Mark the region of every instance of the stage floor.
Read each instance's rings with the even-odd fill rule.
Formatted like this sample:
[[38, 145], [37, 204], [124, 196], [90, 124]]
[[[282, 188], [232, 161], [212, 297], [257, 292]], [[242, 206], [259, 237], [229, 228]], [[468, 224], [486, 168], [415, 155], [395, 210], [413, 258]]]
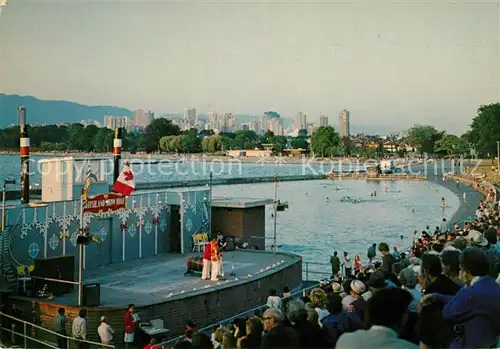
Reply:
[[[184, 275], [187, 269], [186, 262], [188, 256], [200, 256], [199, 252], [187, 255], [173, 254], [165, 254], [145, 259], [115, 264], [85, 271], [83, 280], [84, 284], [100, 283], [101, 301], [100, 307], [105, 308], [126, 307], [128, 303], [133, 303], [137, 306], [146, 305], [163, 302], [179, 294], [186, 295], [190, 292], [201, 292], [224, 286], [227, 281], [206, 281], [201, 279], [201, 273], [195, 273]], [[279, 253], [275, 255], [271, 253], [244, 251], [224, 252], [224, 270], [225, 278], [230, 281], [247, 279], [249, 274], [254, 274], [278, 262], [284, 261], [283, 267], [298, 260], [298, 256]], [[75, 289], [75, 292], [54, 298], [49, 302], [62, 305], [77, 306], [77, 293]], [[281, 265], [273, 270], [282, 269]], [[230, 275], [233, 270], [235, 275]]]

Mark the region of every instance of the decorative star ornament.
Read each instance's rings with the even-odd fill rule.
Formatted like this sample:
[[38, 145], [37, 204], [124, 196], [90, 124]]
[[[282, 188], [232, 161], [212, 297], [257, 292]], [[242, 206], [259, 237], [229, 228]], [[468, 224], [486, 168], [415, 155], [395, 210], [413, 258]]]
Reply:
[[66, 240], [64, 239], [69, 238], [69, 232], [67, 231], [61, 231], [60, 234], [60, 239], [62, 240]]

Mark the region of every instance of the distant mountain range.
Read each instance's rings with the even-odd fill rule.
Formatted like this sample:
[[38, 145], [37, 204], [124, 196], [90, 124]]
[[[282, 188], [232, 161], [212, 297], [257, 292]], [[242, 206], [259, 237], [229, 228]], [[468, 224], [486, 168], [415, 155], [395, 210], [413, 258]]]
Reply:
[[[114, 106], [89, 106], [70, 101], [56, 100], [42, 100], [32, 96], [22, 96], [14, 94], [0, 94], [0, 128], [5, 128], [13, 124], [17, 124], [17, 110], [18, 106], [23, 105], [27, 110], [27, 119], [29, 123], [50, 124], [79, 122], [83, 120], [96, 120], [103, 124], [104, 115], [127, 116], [131, 117], [134, 112], [128, 109]], [[383, 125], [361, 125], [351, 124], [351, 132], [362, 132], [370, 134], [388, 134]], [[259, 117], [242, 114], [235, 114], [234, 116], [244, 123], [249, 122]], [[293, 122], [292, 118], [283, 117], [285, 129], [292, 126]], [[330, 117], [330, 124], [337, 128], [337, 119], [334, 117]], [[167, 118], [177, 114], [164, 114]], [[208, 119], [207, 115], [199, 115], [203, 119]]]
[[83, 120], [96, 120], [102, 123], [105, 115], [131, 116], [133, 112], [127, 109], [113, 106], [89, 106], [80, 104], [75, 102], [52, 100], [42, 100], [31, 96], [27, 96], [0, 94], [0, 128], [5, 128], [12, 124], [17, 124], [17, 110], [18, 106], [23, 105], [27, 111], [27, 119], [29, 123], [42, 123], [53, 124], [66, 122], [67, 123], [79, 122]]

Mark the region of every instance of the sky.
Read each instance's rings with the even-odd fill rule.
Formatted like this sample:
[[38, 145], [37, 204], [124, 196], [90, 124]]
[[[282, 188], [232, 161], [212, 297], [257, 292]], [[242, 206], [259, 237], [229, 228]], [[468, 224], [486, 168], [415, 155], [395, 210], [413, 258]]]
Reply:
[[417, 123], [434, 125], [438, 128], [460, 133], [467, 129], [479, 105], [500, 101], [500, 6], [498, 1], [408, 2], [398, 1], [374, 2], [218, 1], [202, 2], [158, 0], [154, 1], [10, 0], [0, 17], [1, 63], [0, 92], [35, 96], [44, 99], [69, 100], [91, 105], [113, 105], [134, 109], [140, 108], [153, 110], [157, 114], [183, 111], [185, 107], [195, 107], [199, 113], [211, 112], [260, 115], [269, 110], [275, 110], [285, 117], [293, 117], [300, 111], [307, 114], [308, 122], [317, 122], [321, 113], [330, 117], [330, 123], [337, 124], [340, 109], [350, 109], [352, 124], [374, 126], [394, 132]]

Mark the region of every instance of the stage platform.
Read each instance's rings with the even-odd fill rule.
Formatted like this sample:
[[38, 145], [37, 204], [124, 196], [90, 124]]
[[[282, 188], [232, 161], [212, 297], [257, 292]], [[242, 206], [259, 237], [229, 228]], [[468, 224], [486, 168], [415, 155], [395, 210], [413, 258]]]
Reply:
[[[187, 269], [186, 263], [188, 256], [199, 256], [201, 253], [192, 253], [185, 255], [166, 254], [144, 259], [101, 267], [85, 271], [83, 280], [84, 284], [100, 283], [101, 301], [100, 308], [123, 308], [132, 303], [139, 307], [163, 302], [180, 297], [185, 297], [191, 294], [209, 292], [232, 285], [236, 282], [250, 281], [249, 274], [256, 278], [256, 273], [270, 271], [275, 271], [298, 261], [299, 257], [289, 254], [249, 251], [224, 252], [224, 270], [226, 281], [202, 281], [200, 272], [184, 275]], [[75, 286], [75, 292], [54, 298], [44, 302], [77, 307], [77, 294]], [[230, 275], [233, 271], [235, 275]]]

